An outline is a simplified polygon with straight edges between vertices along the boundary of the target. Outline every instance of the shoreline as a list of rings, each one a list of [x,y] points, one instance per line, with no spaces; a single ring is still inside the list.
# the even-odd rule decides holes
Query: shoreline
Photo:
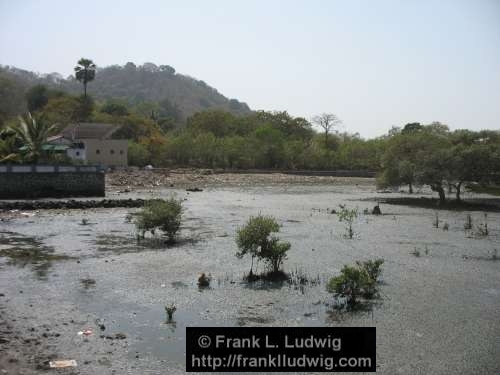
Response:
[[[220,171],[208,169],[157,169],[155,170],[144,170],[114,171],[106,174],[106,190],[108,191],[114,188],[124,187],[130,190],[140,188],[171,187],[180,188],[196,188],[227,186],[249,186],[295,184],[300,184],[304,185],[313,184],[354,185],[375,185],[375,177],[359,177],[316,175],[308,175],[276,171],[255,171],[251,172],[243,171]]]

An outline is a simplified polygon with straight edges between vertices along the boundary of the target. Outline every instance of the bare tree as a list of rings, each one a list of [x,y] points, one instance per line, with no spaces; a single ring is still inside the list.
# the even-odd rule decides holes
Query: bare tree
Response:
[[[312,122],[316,124],[321,127],[324,131],[325,135],[325,146],[328,146],[328,135],[334,127],[335,127],[341,124],[341,120],[334,114],[330,113],[323,113],[323,114],[315,116],[312,118]]]

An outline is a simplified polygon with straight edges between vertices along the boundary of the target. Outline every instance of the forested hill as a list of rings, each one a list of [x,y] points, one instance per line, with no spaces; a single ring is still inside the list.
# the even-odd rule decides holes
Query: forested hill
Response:
[[[143,102],[156,102],[167,101],[179,112],[180,118],[184,119],[196,112],[212,108],[222,109],[235,114],[246,114],[251,112],[247,104],[234,99],[228,99],[203,81],[176,72],[171,66],[165,65],[158,66],[152,63],[145,63],[139,66],[129,62],[123,66],[115,65],[97,69],[95,80],[88,84],[88,94],[97,100],[116,99],[122,99],[133,105]],[[82,94],[82,85],[72,76],[65,78],[57,73],[44,74],[42,75],[8,66],[0,66],[0,99],[3,103],[1,109],[8,114],[17,114],[26,110],[26,104],[24,96],[27,89],[36,84],[43,84],[51,88],[59,89],[72,94]]]

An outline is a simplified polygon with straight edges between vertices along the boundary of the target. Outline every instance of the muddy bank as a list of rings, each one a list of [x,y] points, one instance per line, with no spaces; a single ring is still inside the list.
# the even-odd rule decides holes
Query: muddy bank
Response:
[[[393,198],[384,198],[370,199],[384,204],[399,205],[412,207],[427,208],[437,210],[469,211],[500,212],[500,199],[491,198],[485,199],[477,198],[459,201],[453,200],[447,200],[443,203],[436,198],[422,197],[397,197]]]
[[[36,327],[27,325],[28,317],[25,315],[12,318],[4,305],[8,302],[9,298],[2,293],[0,305],[0,371],[4,374],[22,374],[26,375],[39,374],[42,370],[49,369],[49,361],[58,357],[52,349],[55,340],[60,337],[60,333],[53,330],[47,325]],[[66,372],[69,374],[75,372]]]
[[[183,188],[202,187],[273,185],[295,184],[302,185],[316,184],[339,185],[374,185],[375,178],[330,176],[318,175],[313,176],[300,174],[290,174],[277,172],[257,173],[231,172],[232,173],[215,171],[210,169],[160,169],[154,170],[116,171],[106,174],[106,185],[108,190],[114,187],[141,188],[170,187]]]
[[[11,331],[19,330],[19,341],[12,340],[1,348],[14,350],[13,354],[0,353],[1,359],[16,355],[37,373],[77,373],[81,375],[154,374],[185,374],[185,328],[191,326],[377,326],[377,372],[384,374],[497,374],[500,367],[498,360],[500,327],[498,323],[500,274],[497,250],[500,244],[500,213],[488,213],[489,235],[477,236],[464,229],[467,214],[450,210],[439,211],[440,228],[434,227],[435,211],[422,208],[380,204],[382,215],[371,215],[374,203],[388,196],[376,192],[374,185],[263,185],[259,186],[210,188],[189,195],[184,188],[137,189],[117,197],[164,198],[177,194],[185,206],[178,244],[170,247],[162,241],[136,242],[134,224],[125,218],[136,209],[123,208],[78,210],[39,210],[1,223],[0,240],[0,290],[8,299],[0,298]],[[284,264],[284,271],[295,276],[297,282],[244,282],[252,259],[236,257],[235,233],[251,215],[274,215],[281,225],[280,238],[291,243],[292,247]],[[329,278],[338,274],[344,265],[376,258],[384,258],[380,299],[363,311],[345,312],[334,309],[332,296],[325,290]],[[345,238],[346,227],[332,211],[342,205],[358,209],[359,215],[353,224],[355,238]],[[49,358],[76,360],[78,368],[59,370],[37,370],[36,365],[45,363]],[[211,274],[210,287],[198,288],[198,278],[201,273]],[[473,227],[479,226],[485,218],[481,212],[470,212]],[[165,305],[177,308],[172,322],[166,322]],[[23,347],[25,338],[42,342],[37,345]],[[93,332],[88,336],[79,335],[85,329]],[[255,273],[265,271],[264,266],[259,264]],[[52,336],[42,336],[48,327]],[[127,338],[115,339],[122,332]],[[89,221],[82,226],[82,217]]]
[[[127,207],[132,208],[144,206],[145,200],[143,199],[104,199],[102,200],[63,200],[51,201],[47,200],[39,201],[0,201],[0,210],[30,210],[53,209],[78,209],[101,208],[108,208]]]

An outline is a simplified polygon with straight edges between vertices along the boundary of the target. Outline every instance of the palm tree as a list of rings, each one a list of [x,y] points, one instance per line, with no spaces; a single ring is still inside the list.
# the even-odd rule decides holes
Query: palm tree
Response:
[[[0,163],[16,161],[20,158],[17,152],[17,148],[15,144],[15,136],[10,136],[8,135],[4,137],[3,130],[0,134]]]
[[[81,58],[78,62],[76,67],[74,68],[75,76],[77,80],[83,83],[84,87],[84,97],[86,98],[87,87],[87,83],[95,79],[95,74],[96,66],[93,61],[89,59]]]
[[[51,125],[41,119],[36,119],[29,113],[23,117],[19,117],[20,122],[17,126],[10,128],[23,145],[24,150],[28,159],[36,163],[39,159],[43,152],[43,147],[49,135],[55,130],[56,126],[55,124]]]

